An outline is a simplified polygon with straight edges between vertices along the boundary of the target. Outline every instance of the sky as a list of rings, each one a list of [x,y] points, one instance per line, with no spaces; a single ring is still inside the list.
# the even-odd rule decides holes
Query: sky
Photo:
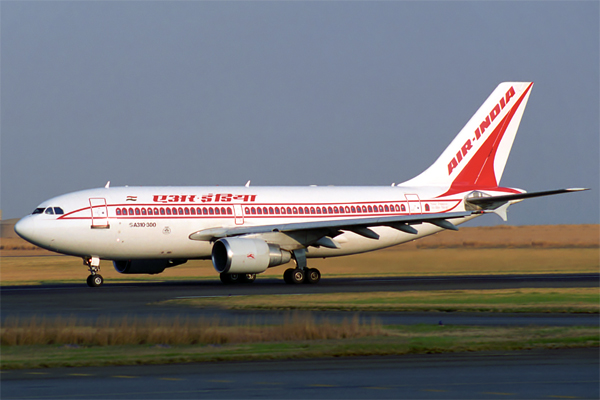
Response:
[[[505,186],[535,191],[569,187],[590,187],[592,191],[528,200],[510,207],[508,225],[599,223],[600,162],[599,1],[558,2],[346,2],[60,1],[1,1],[0,6],[0,205],[4,219],[23,217],[44,200],[65,193],[95,187],[153,185],[243,185],[250,179],[253,186],[298,185],[388,185],[408,180],[432,164],[497,85],[504,81],[531,81],[535,83],[501,182]],[[486,216],[469,225],[494,225],[504,223],[495,216]]]

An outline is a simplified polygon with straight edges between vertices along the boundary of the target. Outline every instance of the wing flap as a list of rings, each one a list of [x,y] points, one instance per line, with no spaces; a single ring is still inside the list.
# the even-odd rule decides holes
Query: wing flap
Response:
[[[213,241],[224,237],[273,232],[288,232],[311,231],[327,229],[332,230],[345,230],[354,232],[360,235],[378,240],[379,236],[368,227],[387,226],[408,233],[418,233],[410,225],[414,224],[429,223],[448,229],[457,228],[446,220],[467,217],[481,212],[479,211],[466,211],[460,212],[410,215],[365,218],[331,219],[319,221],[267,225],[223,227],[206,229],[192,233],[189,238],[193,240],[206,241]]]

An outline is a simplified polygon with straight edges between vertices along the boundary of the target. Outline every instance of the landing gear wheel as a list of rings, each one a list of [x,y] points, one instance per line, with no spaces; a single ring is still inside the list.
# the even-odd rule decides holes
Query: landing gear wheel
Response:
[[[311,268],[306,271],[304,283],[315,284],[319,282],[321,277],[321,274],[319,270],[315,268]]]
[[[256,274],[251,273],[249,274],[245,274],[241,275],[241,282],[244,283],[253,283],[256,279]]]
[[[291,275],[292,280],[294,284],[303,283],[305,279],[305,277],[306,275],[304,270],[299,268],[295,268],[297,269],[294,269],[292,274]]]
[[[294,282],[292,276],[294,270],[293,268],[289,268],[284,272],[283,276],[285,283],[289,284],[293,284]]]
[[[97,274],[93,275],[89,275],[87,279],[87,285],[90,287],[98,287],[102,285],[103,283],[103,278],[101,275]]]
[[[221,273],[220,276],[220,280],[225,284],[230,284],[239,283],[241,280],[242,275],[238,274]]]

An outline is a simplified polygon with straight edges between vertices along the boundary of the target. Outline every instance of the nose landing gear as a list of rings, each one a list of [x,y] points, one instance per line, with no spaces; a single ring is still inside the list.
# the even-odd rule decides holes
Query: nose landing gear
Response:
[[[96,257],[83,258],[83,264],[87,266],[90,272],[86,282],[89,287],[100,287],[103,283],[103,277],[99,274],[100,268],[100,258]]]

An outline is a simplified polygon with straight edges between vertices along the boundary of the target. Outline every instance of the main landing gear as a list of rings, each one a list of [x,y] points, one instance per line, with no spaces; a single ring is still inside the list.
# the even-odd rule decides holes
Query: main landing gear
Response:
[[[305,283],[314,284],[320,282],[321,274],[319,270],[315,268],[307,268],[305,249],[293,250],[294,259],[296,263],[296,268],[290,268],[285,271],[283,275],[284,281],[289,284],[294,284]]]
[[[96,257],[83,258],[83,264],[89,267],[90,274],[88,277],[86,282],[89,287],[100,287],[103,283],[103,277],[99,274],[100,268],[100,258]]]
[[[255,282],[256,278],[256,274],[253,273],[249,274],[238,274],[220,273],[220,280],[225,284],[249,283]]]

